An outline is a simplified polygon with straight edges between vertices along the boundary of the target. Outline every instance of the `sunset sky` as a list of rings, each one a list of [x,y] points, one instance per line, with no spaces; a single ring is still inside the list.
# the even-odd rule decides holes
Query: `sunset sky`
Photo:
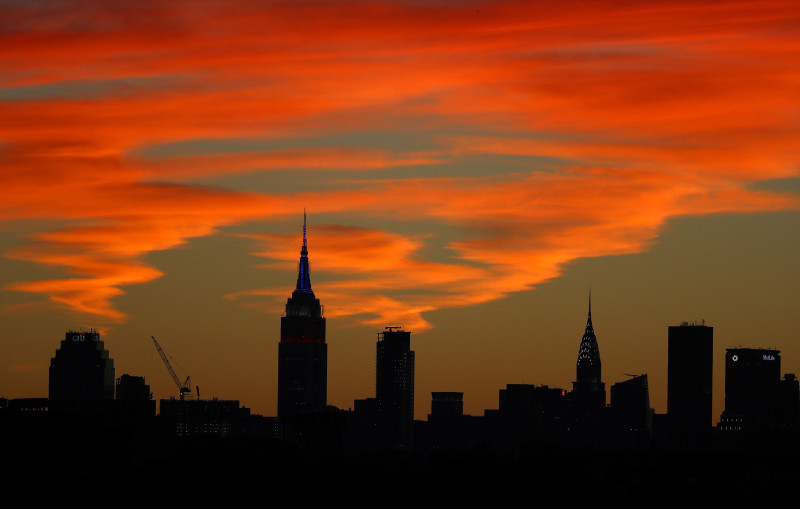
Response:
[[[0,326],[0,397],[47,397],[49,363],[67,329],[98,329],[118,374],[144,376],[157,399],[178,394],[149,337],[154,335],[205,398],[237,399],[257,413],[276,415],[279,318],[295,283],[304,207],[307,211],[311,282],[328,318],[328,403],[349,409],[354,399],[374,396],[375,339],[384,326],[405,326],[416,352],[416,416],[430,413],[430,391],[463,391],[467,414],[497,407],[497,390],[512,382],[571,388],[591,287],[593,317],[607,388],[631,374],[648,373],[652,407],[666,412],[667,326],[702,320],[714,327],[714,423],[723,409],[724,348],[767,347],[782,350],[782,372],[800,372],[800,5],[799,1],[705,2],[500,2],[440,1],[350,2],[148,1],[132,2],[0,0]]]

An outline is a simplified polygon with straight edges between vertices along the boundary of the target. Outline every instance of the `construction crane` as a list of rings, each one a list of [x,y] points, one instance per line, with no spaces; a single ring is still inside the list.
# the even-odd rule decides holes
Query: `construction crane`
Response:
[[[151,337],[160,356],[167,368],[176,385],[178,386],[180,393],[180,400],[182,401],[191,399],[192,395],[190,379],[188,375],[183,385],[180,381],[163,350],[153,335]],[[198,388],[198,399],[199,397],[199,386]]]

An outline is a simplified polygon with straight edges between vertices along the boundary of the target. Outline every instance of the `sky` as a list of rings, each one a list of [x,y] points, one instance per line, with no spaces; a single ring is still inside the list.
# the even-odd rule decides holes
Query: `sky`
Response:
[[[657,412],[666,412],[667,327],[686,321],[714,326],[714,423],[723,409],[724,348],[772,347],[782,351],[782,372],[800,372],[800,343],[796,325],[800,286],[800,9],[798,1],[639,2],[367,1],[265,2],[195,0],[125,2],[0,0],[0,328],[0,397],[47,397],[49,362],[67,330],[98,329],[119,374],[144,376],[157,400],[178,394],[149,337],[156,336],[182,378],[189,374],[204,398],[237,399],[258,414],[276,415],[279,320],[296,280],[304,209],[307,213],[311,283],[327,317],[328,403],[350,409],[353,400],[374,396],[375,340],[385,326],[405,326],[416,352],[416,417],[424,419],[430,410],[430,391],[462,391],[467,414],[498,407],[498,390],[513,382],[571,388],[591,290],[593,319],[607,388],[631,374],[648,373],[651,403]]]

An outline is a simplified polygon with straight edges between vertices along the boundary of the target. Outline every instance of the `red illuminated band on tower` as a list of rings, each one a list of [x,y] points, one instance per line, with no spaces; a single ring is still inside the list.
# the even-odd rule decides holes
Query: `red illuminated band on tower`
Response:
[[[281,319],[281,332],[279,346],[278,387],[278,416],[282,417],[322,411],[326,408],[327,378],[327,345],[325,341],[326,324],[322,306],[311,288],[307,243],[307,224],[306,215],[304,210],[303,234],[296,287],[286,304],[286,314]]]

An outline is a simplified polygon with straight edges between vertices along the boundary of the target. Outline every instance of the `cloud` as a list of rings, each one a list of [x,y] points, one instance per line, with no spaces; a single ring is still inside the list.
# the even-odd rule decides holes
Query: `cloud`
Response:
[[[669,217],[730,212],[800,209],[800,197],[736,189],[707,189],[671,179],[669,174],[625,171],[611,168],[594,168],[560,174],[532,174],[505,182],[489,183],[479,179],[431,179],[396,182],[381,189],[370,188],[368,195],[380,197],[381,211],[373,203],[370,210],[392,216],[408,209],[426,213],[463,229],[465,238],[448,244],[451,254],[444,263],[421,260],[426,236],[410,237],[379,230],[327,225],[314,226],[312,238],[312,271],[339,276],[339,280],[327,281],[318,296],[325,296],[331,316],[365,316],[365,323],[413,323],[418,331],[430,327],[421,314],[429,310],[477,304],[498,299],[511,293],[526,290],[560,275],[566,265],[577,258],[638,253],[647,249]],[[297,236],[271,235],[247,235],[262,244],[257,254],[287,262],[297,260],[298,242]],[[233,298],[256,295],[271,296],[278,302],[287,296],[287,288],[271,288],[229,295]],[[290,263],[279,263],[272,266],[288,270]]]
[[[324,276],[328,316],[349,316],[369,324],[399,323],[419,330],[428,327],[425,312],[495,300],[552,279],[576,258],[635,253],[648,249],[665,223],[676,216],[799,209],[798,196],[754,190],[759,181],[798,176],[800,109],[796,64],[800,59],[800,25],[795,2],[643,2],[600,6],[583,2],[479,2],[474,5],[407,2],[201,2],[140,2],[134,5],[73,1],[47,7],[28,2],[6,3],[0,27],[0,222],[55,220],[59,227],[37,227],[4,256],[56,269],[62,276],[10,283],[9,290],[40,294],[56,305],[114,323],[128,318],[113,302],[126,286],[160,278],[162,270],[143,261],[148,252],[171,249],[229,226],[269,222],[296,211],[297,203],[313,204],[316,214],[349,218],[350,224],[315,225],[313,269]],[[296,238],[277,235],[252,235],[261,256],[287,267],[297,257]],[[233,179],[279,171],[282,179],[313,180],[314,190],[289,193],[254,180]],[[240,300],[285,298],[286,288],[245,288],[231,296]],[[210,141],[250,140],[247,150],[229,151]],[[359,141],[367,133],[380,133],[380,140],[365,148]],[[363,229],[363,216],[387,226]],[[183,145],[194,148],[171,152],[151,149]],[[404,135],[415,139],[410,147],[392,138]]]

